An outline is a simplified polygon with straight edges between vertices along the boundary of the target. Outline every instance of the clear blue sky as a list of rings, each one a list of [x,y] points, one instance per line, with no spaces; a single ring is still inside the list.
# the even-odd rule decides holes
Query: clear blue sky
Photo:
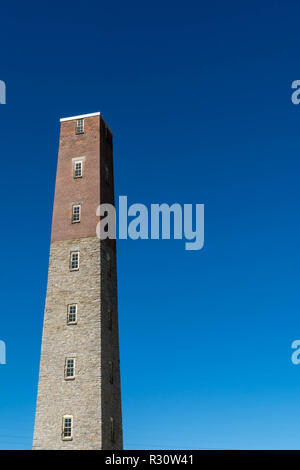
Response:
[[[0,449],[30,448],[32,440],[47,272],[60,117],[100,111],[115,134],[115,181],[117,194],[127,195],[130,203],[205,203],[205,248],[199,252],[185,251],[183,241],[118,241],[119,312],[125,449],[202,448],[300,448],[299,430],[300,406],[300,366],[291,364],[291,341],[300,338],[299,237],[300,106],[291,104],[291,82],[300,78],[300,4],[295,1],[213,1],[207,2],[73,1],[3,3],[1,7],[1,48],[0,79],[7,83],[7,105],[0,105],[1,201],[1,297],[0,338],[7,343],[7,366],[0,365]]]

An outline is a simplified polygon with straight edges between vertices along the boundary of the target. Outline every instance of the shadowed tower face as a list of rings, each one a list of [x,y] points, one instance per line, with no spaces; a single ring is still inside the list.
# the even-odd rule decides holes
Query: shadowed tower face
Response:
[[[99,221],[96,212],[100,203],[114,203],[112,134],[99,113],[62,119],[61,124],[53,217],[47,292],[44,321],[33,449],[122,449],[122,429],[117,300],[116,251],[115,240],[99,240],[96,234],[96,227]]]

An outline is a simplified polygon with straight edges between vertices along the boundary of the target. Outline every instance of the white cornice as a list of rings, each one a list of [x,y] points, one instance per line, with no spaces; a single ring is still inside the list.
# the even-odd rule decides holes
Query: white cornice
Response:
[[[60,122],[62,122],[74,120],[96,116],[100,116],[100,112],[95,112],[97,113],[93,113],[80,115],[70,117],[62,118],[61,117]]]

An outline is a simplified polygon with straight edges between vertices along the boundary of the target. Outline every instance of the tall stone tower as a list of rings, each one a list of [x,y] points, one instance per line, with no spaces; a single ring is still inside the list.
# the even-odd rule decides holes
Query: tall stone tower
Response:
[[[96,234],[96,226],[100,219],[95,214],[100,203],[114,203],[112,134],[99,112],[61,119],[59,150],[52,228],[47,293],[45,310],[33,449],[122,449],[122,429],[117,301],[116,248],[115,240],[99,240]]]

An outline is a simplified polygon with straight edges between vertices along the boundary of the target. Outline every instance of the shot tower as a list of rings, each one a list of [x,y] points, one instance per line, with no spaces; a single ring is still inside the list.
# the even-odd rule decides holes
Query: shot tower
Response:
[[[53,216],[47,291],[45,309],[33,449],[122,449],[122,431],[117,296],[116,251],[115,240],[99,240],[96,234],[96,227],[99,221],[96,212],[100,203],[114,203],[113,154],[113,136],[99,112],[61,119],[59,150]]]

